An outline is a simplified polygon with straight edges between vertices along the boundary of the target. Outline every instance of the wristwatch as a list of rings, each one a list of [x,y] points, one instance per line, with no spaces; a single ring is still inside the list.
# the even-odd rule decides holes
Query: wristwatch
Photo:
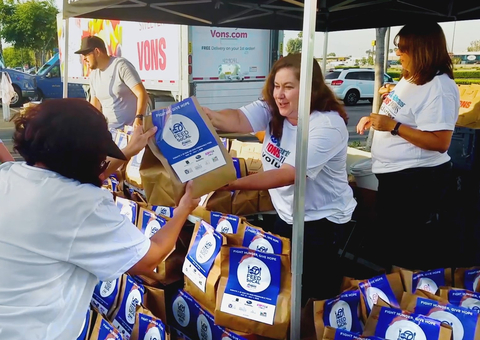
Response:
[[[397,122],[393,130],[391,130],[391,134],[395,136],[398,136],[399,134],[399,128],[402,123],[398,122]]]

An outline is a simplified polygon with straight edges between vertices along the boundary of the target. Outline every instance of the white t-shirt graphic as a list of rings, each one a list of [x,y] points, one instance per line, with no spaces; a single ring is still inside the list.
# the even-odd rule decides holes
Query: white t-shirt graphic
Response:
[[[427,84],[417,85],[402,79],[400,81],[384,100],[380,109],[379,114],[388,115],[397,121],[410,127],[426,131],[453,130],[458,117],[460,101],[458,86],[446,74],[437,76]],[[372,169],[374,173],[385,173],[394,172],[409,168],[422,167],[433,167],[444,163],[450,160],[450,156],[446,153],[426,150],[416,146],[399,136],[394,136],[388,131],[375,131],[372,147]]]
[[[349,221],[356,205],[351,188],[348,184],[346,168],[348,133],[345,122],[337,112],[321,112],[315,111],[310,115],[307,166],[307,179],[305,195],[305,221],[312,221],[326,218],[335,223],[345,223]],[[255,132],[265,131],[262,153],[262,162],[264,171],[280,168],[283,163],[295,166],[295,153],[297,128],[286,120],[284,121],[282,138],[280,142],[270,134],[269,124],[271,117],[270,111],[266,103],[262,101],[256,101],[240,109],[246,116]],[[283,187],[269,190],[273,204],[278,214],[286,223],[293,224],[293,210],[294,184]]]

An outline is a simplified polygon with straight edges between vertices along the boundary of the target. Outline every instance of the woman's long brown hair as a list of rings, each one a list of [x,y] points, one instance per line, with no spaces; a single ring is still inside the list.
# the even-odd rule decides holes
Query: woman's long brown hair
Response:
[[[286,68],[290,68],[294,70],[297,80],[300,80],[301,54],[289,54],[289,55],[276,61],[271,70],[264,86],[262,93],[263,99],[268,104],[272,117],[270,124],[270,131],[271,135],[280,140],[283,132],[283,123],[285,118],[280,114],[273,95],[276,73],[281,69]],[[311,97],[311,112],[316,111],[324,112],[331,111],[336,111],[344,120],[347,125],[348,120],[348,116],[343,106],[336,97],[329,87],[325,84],[323,75],[318,63],[314,58],[313,63],[312,90]]]
[[[422,21],[421,23],[413,23],[405,25],[399,32],[394,40],[395,45],[399,48],[400,52],[408,54],[411,60],[410,70],[402,70],[402,76],[417,85],[423,85],[429,82],[438,74],[446,74],[452,79],[454,78],[453,73],[453,65],[451,57],[448,53],[446,41],[444,33],[441,27],[435,22],[426,22]]]

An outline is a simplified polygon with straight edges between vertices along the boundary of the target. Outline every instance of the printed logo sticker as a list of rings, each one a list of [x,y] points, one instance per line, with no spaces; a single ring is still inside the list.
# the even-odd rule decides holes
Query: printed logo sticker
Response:
[[[385,337],[386,339],[407,340],[428,340],[424,332],[420,327],[420,326],[411,321],[407,320],[399,320],[395,322],[387,329]]]
[[[127,307],[125,310],[125,317],[127,322],[131,324],[135,324],[136,306],[141,304],[142,297],[138,289],[133,289],[128,296],[126,305]]]
[[[212,233],[207,233],[203,235],[203,236],[199,241],[196,253],[196,258],[198,262],[198,263],[203,264],[210,260],[212,257],[215,251],[216,247],[216,240]]]
[[[341,329],[348,330],[348,331],[352,329],[352,312],[349,304],[346,301],[340,300],[334,304],[330,313],[329,318],[330,325],[336,328]]]
[[[416,289],[418,289],[429,292],[433,294],[434,294],[437,292],[438,288],[437,284],[431,279],[427,278],[424,277],[419,279]]]
[[[377,303],[379,298],[388,303],[390,303],[390,301],[386,294],[383,291],[378,288],[374,287],[370,287],[366,289],[367,295],[367,299],[369,308],[372,309],[375,304]]]
[[[480,313],[480,300],[479,300],[475,298],[466,298],[461,302],[460,306],[471,309],[472,310],[478,313]]]
[[[211,212],[210,215],[211,221],[211,225],[216,228],[214,229],[218,232],[226,234],[234,234],[237,232],[240,221],[239,217],[234,215],[224,214],[217,212]]]
[[[464,329],[462,324],[460,320],[454,315],[448,312],[443,310],[439,310],[434,312],[429,315],[429,317],[436,319],[440,321],[444,324],[451,326],[453,330],[453,340],[462,340],[464,337]]]
[[[253,250],[265,253],[274,254],[282,254],[282,243],[281,239],[268,233],[264,233],[257,229],[250,226],[246,226],[244,237],[242,244],[242,246],[246,247]]]
[[[110,296],[115,290],[116,286],[116,280],[111,280],[113,281],[107,281],[101,282],[100,291],[100,296],[105,298],[106,297]]]
[[[241,262],[237,270],[237,276],[239,280],[240,285],[246,290],[250,292],[256,293],[260,293],[270,286],[271,278],[270,271],[264,262],[254,257],[250,257]]]
[[[209,321],[203,313],[200,313],[200,314],[197,319],[197,333],[200,340],[212,340],[212,331],[210,327]]]
[[[174,317],[178,324],[183,327],[187,327],[190,321],[190,311],[187,303],[183,297],[179,296],[174,300],[173,305],[173,311]]]
[[[198,129],[194,122],[189,118],[179,114],[175,115],[171,115],[168,119],[165,124],[165,128],[163,131],[163,140],[167,143],[173,148],[185,150],[194,147],[198,142],[200,134]]]

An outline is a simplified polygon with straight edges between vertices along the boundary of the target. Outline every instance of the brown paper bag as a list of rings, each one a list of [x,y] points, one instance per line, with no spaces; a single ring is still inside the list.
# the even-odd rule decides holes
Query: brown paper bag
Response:
[[[459,85],[460,97],[460,103],[459,116],[456,125],[458,126],[475,128],[478,127],[480,118],[480,86],[476,84],[470,85]]]
[[[436,303],[431,305],[430,311],[421,313],[434,319],[438,319],[443,323],[449,324],[453,326],[453,335],[454,339],[480,339],[480,314],[475,311],[470,311],[460,310],[459,308],[448,303],[449,301],[425,291],[417,290],[416,294],[404,293],[402,300],[401,308],[413,313],[416,313],[417,300],[421,298],[426,299],[423,303],[431,302]],[[465,317],[468,312],[468,318],[475,321],[475,334],[473,338],[462,336],[465,327],[471,326],[463,325],[463,322],[455,315],[461,315]],[[437,304],[443,307],[436,306]]]
[[[137,308],[135,324],[130,340],[162,339],[161,335],[162,329],[165,333],[165,340],[170,340],[170,335],[168,331],[168,327],[165,325],[165,321],[157,317],[147,308],[140,306]]]
[[[317,339],[315,331],[314,314],[314,303],[316,300],[312,298],[309,298],[306,304],[301,310],[301,317],[300,340],[315,340]]]
[[[221,311],[222,300],[224,295],[229,276],[230,262],[230,246],[223,246],[221,252],[221,277],[217,293],[217,298],[215,312],[215,324],[246,333],[252,333],[275,339],[286,339],[290,322],[291,277],[290,260],[288,256],[281,255],[277,255],[281,260],[281,279],[280,292],[277,298],[274,320],[272,325],[240,317]],[[252,255],[256,252],[250,251]]]
[[[162,320],[163,324],[167,324],[166,300],[165,299],[165,291],[162,289],[145,285],[144,286],[145,290],[144,301],[143,305],[152,313],[152,315]]]
[[[410,321],[412,318],[409,311],[378,306],[379,305],[374,305],[371,313],[369,316],[362,336],[375,336],[387,338],[392,339],[408,339],[412,335],[410,329],[406,329],[409,331],[408,334],[402,334],[402,328],[400,325],[392,332],[396,335],[388,337],[384,334],[382,334],[377,331],[377,327],[379,320],[380,315],[385,309],[395,316],[394,321],[390,324],[391,326],[397,322],[401,322]],[[431,340],[451,340],[452,336],[452,328],[449,326],[440,323],[440,330],[439,334],[438,339],[428,339]]]
[[[443,278],[444,281],[443,284],[436,284],[433,280],[428,278],[428,276],[425,276],[423,281],[419,280],[418,281],[417,287],[412,287],[413,281],[414,276],[422,273],[427,274],[432,274],[442,270],[420,271],[413,271],[398,267],[393,267],[391,272],[396,272],[400,273],[404,287],[405,292],[414,293],[417,289],[421,289],[425,290],[431,288],[430,290],[434,295],[439,288],[439,286],[450,286],[453,284],[452,269],[450,268],[443,269],[444,273]],[[435,290],[434,292],[431,290]]]
[[[207,279],[205,285],[205,293],[193,282],[185,275],[184,278],[185,282],[184,287],[185,292],[189,294],[209,312],[213,314],[215,308],[216,302],[216,294],[221,271],[221,260],[220,253],[218,253],[208,274]],[[201,222],[196,222],[194,230],[189,247],[187,254],[191,250],[200,228]],[[226,243],[224,236],[222,236],[222,245]]]
[[[454,276],[454,287],[461,288],[474,291],[476,292],[480,292],[480,267],[476,266],[475,267],[463,268],[456,268]]]
[[[134,188],[143,189],[142,179],[140,173],[140,167],[144,153],[145,153],[145,147],[136,155],[129,160],[126,166],[125,171],[125,181],[130,185],[136,187]]]
[[[229,191],[216,191],[208,194],[205,200],[202,205],[207,211],[215,211],[227,214],[232,214],[232,193]]]
[[[233,194],[232,201],[232,214],[240,216],[245,216],[254,214],[259,212],[259,191],[255,190],[238,190]]]
[[[320,340],[325,337],[324,332],[327,326],[331,326],[336,328],[341,327],[349,331],[360,333],[363,328],[363,324],[361,320],[365,319],[361,314],[361,308],[362,298],[359,290],[353,290],[349,291],[345,291],[333,299],[323,300],[317,300],[313,302],[313,307],[314,327],[317,340]],[[327,324],[325,324],[325,316],[327,319]],[[356,308],[352,309],[351,307],[356,305]]]
[[[90,334],[88,339],[91,340],[125,340],[120,333],[108,320],[104,319],[100,313],[93,312],[92,317],[92,326]]]
[[[184,240],[189,240],[191,236],[186,230],[182,229],[178,238],[175,246],[162,262],[161,261],[153,272],[139,276],[144,282],[155,287],[159,284],[166,285],[179,281],[183,278],[182,267],[187,251],[187,245]],[[156,228],[163,227],[164,223],[168,222],[170,218],[166,217],[156,216],[153,212],[147,209],[140,208],[137,226],[142,232],[147,233],[146,236],[151,237],[151,233],[156,232]],[[141,230],[144,225],[150,226],[147,222],[153,219],[156,220],[155,227],[149,227],[153,230]],[[144,221],[145,215],[148,220]]]
[[[402,281],[399,272],[387,274],[386,278],[395,297],[398,303],[400,303],[404,290]],[[357,280],[350,278],[344,277],[341,290],[342,291],[349,289],[352,290],[359,289],[360,282],[365,282],[369,280]],[[362,291],[363,300],[361,298],[361,313],[364,323],[368,315],[368,310],[365,301],[368,297],[365,296]],[[382,275],[369,279],[370,280],[374,280]],[[387,305],[390,302],[385,301]],[[381,299],[381,296],[378,298]]]
[[[177,206],[174,197],[174,190],[183,194],[183,188],[174,188],[174,184],[170,179],[170,175],[160,161],[154,155],[149,146],[146,146],[140,167],[140,171],[141,179],[147,200],[150,205],[172,206]]]
[[[218,136],[215,129],[201,107],[198,103],[195,97],[191,97],[196,110],[203,119],[203,120],[210,132],[214,137],[221,151],[222,155],[225,159],[226,164],[216,169],[199,176],[193,179],[194,184],[192,190],[193,197],[199,197],[226,185],[236,179],[236,174],[231,157],[228,153],[222,142]],[[181,182],[178,176],[162,154],[156,144],[155,140],[153,138],[149,140],[148,145],[150,149],[163,165],[170,177],[172,184],[174,201],[177,205],[183,194],[186,184]],[[144,118],[144,128],[148,129],[153,127],[152,116],[149,115]],[[149,200],[149,203],[154,204],[154,203]]]

